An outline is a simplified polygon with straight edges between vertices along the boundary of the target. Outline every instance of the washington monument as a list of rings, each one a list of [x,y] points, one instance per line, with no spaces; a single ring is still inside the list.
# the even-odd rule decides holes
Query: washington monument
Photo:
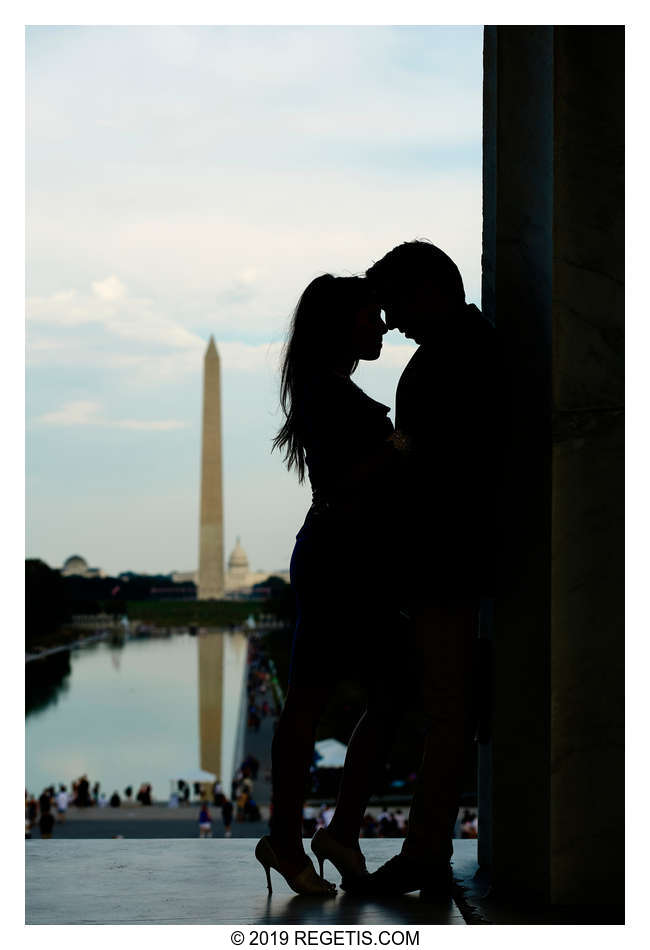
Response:
[[[220,361],[214,339],[211,335],[204,360],[203,414],[202,437],[201,476],[200,537],[198,588],[198,599],[221,599],[224,594],[223,517],[222,479],[221,397],[220,384]]]

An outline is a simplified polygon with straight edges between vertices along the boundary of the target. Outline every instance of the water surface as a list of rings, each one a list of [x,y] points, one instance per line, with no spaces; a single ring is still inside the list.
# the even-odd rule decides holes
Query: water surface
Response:
[[[136,794],[141,782],[151,782],[155,799],[168,799],[171,778],[182,777],[200,766],[198,650],[200,639],[186,634],[178,634],[162,639],[135,639],[118,646],[103,641],[70,653],[71,671],[49,703],[28,713],[26,719],[26,789],[38,796],[45,786],[62,782],[70,787],[72,780],[85,773],[91,784],[98,780],[102,789],[109,797],[115,789],[122,795],[125,786],[132,785]],[[210,637],[245,637],[241,634],[213,633]]]

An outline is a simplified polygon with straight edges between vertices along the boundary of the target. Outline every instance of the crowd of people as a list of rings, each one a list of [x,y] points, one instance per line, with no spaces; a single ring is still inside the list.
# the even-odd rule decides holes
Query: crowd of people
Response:
[[[384,809],[375,817],[369,810],[364,816],[360,831],[360,837],[405,837],[408,826],[408,820],[400,807],[393,811],[388,811]],[[327,828],[334,813],[334,806],[324,804],[318,809],[306,803],[303,807],[303,836],[311,838],[319,828]]]
[[[220,809],[224,830],[224,837],[231,837],[233,814],[237,822],[252,821],[261,821],[261,813],[253,797],[253,787],[259,771],[259,762],[253,755],[247,755],[240,765],[232,781],[230,799],[225,795],[221,782],[217,780],[212,787],[212,803],[215,807]],[[198,820],[200,837],[212,837],[213,818],[210,809],[207,796],[203,796],[200,804]]]
[[[224,831],[224,837],[232,837],[232,818],[238,823],[261,821],[260,809],[254,797],[254,784],[259,775],[260,762],[251,752],[245,756],[234,774],[230,789],[230,799],[225,793],[221,782],[217,779],[212,788],[212,805],[220,810]],[[249,640],[247,687],[247,727],[257,734],[264,719],[280,714],[271,684],[272,674],[268,658],[258,636],[252,635]],[[199,808],[198,820],[200,837],[212,837],[214,820],[207,797],[203,795]]]
[[[147,782],[141,784],[134,799],[132,785],[124,788],[123,797],[115,789],[109,797],[103,792],[99,780],[91,784],[88,778],[85,774],[70,783],[70,787],[63,783],[47,786],[37,798],[25,790],[25,838],[31,838],[37,826],[42,838],[51,838],[56,823],[64,823],[70,806],[82,809],[95,807],[102,808],[120,808],[122,804],[133,805],[134,801],[146,806],[152,805],[152,784]]]
[[[263,720],[270,716],[278,716],[280,711],[271,685],[272,677],[269,661],[258,637],[251,637],[249,643],[249,659],[247,685],[248,707],[247,725],[249,729],[258,732]]]
[[[229,838],[232,836],[232,827],[233,805],[231,801],[225,796],[222,793],[219,797],[215,796],[214,803],[220,809],[224,832],[224,837]],[[199,837],[204,838],[212,837],[212,831],[213,819],[207,799],[201,802],[198,819],[199,827]]]

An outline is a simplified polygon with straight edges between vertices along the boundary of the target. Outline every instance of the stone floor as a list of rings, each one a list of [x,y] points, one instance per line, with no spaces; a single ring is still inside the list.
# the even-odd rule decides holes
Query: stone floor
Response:
[[[339,891],[334,899],[317,899],[295,895],[280,876],[272,871],[273,894],[268,896],[264,871],[254,857],[252,841],[240,839],[146,840],[27,840],[26,844],[26,924],[210,924],[256,926],[277,926],[283,924],[326,926],[354,925],[465,924],[457,904],[451,899],[435,904],[421,901],[417,893],[385,901],[350,897]],[[399,841],[388,839],[368,839],[361,842],[371,871],[399,850]],[[333,866],[326,864],[332,878]],[[476,842],[456,842],[463,845]]]
[[[515,898],[510,894],[499,894],[494,891],[486,874],[477,868],[477,840],[455,840],[453,864],[455,886],[454,897],[468,924],[522,925],[539,924],[543,925],[580,924],[586,925],[625,924],[625,909],[621,906],[600,904],[585,906],[538,906]],[[525,877],[527,854],[525,839],[521,847],[521,874]]]
[[[254,857],[252,839],[162,839],[26,840],[26,924],[212,924],[255,927],[289,925],[338,926],[488,924],[624,924],[623,907],[534,907],[494,894],[477,869],[475,840],[454,840],[453,866],[455,882],[454,899],[433,904],[421,900],[416,892],[390,901],[348,896],[341,891],[331,900],[296,896],[279,875],[272,871],[273,894],[268,897],[264,872]],[[399,850],[399,839],[361,839],[361,844],[371,871]],[[338,883],[336,871],[326,863],[326,875]],[[522,869],[525,874],[526,850],[522,843]]]

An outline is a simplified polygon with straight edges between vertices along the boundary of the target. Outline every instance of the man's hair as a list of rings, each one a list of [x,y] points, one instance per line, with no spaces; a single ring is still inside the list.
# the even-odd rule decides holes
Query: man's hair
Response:
[[[388,291],[392,288],[409,284],[413,285],[425,280],[435,283],[454,300],[462,304],[465,300],[465,293],[462,278],[458,268],[449,256],[439,248],[428,241],[415,240],[400,244],[387,253],[382,259],[372,265],[366,272],[366,277],[374,283],[380,291]]]

